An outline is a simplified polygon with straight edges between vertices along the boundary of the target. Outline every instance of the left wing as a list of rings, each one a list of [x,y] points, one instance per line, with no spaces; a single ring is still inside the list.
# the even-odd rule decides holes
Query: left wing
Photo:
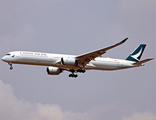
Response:
[[[92,60],[93,60],[97,57],[101,56],[102,54],[106,53],[107,50],[111,49],[120,45],[124,43],[128,38],[126,38],[120,42],[116,44],[102,49],[98,50],[85,54],[81,55],[76,57],[77,64],[79,67],[83,67],[87,64]]]

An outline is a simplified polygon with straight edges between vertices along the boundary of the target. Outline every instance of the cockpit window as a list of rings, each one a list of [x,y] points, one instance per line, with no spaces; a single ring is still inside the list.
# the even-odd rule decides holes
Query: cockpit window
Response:
[[[8,54],[5,55],[12,55],[8,53]]]

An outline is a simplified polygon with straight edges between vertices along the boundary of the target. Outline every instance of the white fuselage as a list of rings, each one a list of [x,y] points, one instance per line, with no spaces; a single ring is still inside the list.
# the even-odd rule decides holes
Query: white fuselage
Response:
[[[2,58],[3,61],[13,64],[22,64],[33,65],[50,66],[57,67],[63,69],[71,69],[75,70],[80,68],[79,67],[75,65],[65,65],[61,64],[61,58],[67,57],[70,58],[76,58],[76,55],[69,55],[59,54],[43,53],[37,52],[19,51],[14,51],[16,52],[11,52],[7,54],[7,55]],[[91,69],[98,70],[116,70],[129,68],[133,67],[137,67],[136,66],[132,64],[136,62],[134,62],[126,60],[117,59],[107,58],[98,57],[93,60],[92,60],[84,67],[81,69],[87,70]]]

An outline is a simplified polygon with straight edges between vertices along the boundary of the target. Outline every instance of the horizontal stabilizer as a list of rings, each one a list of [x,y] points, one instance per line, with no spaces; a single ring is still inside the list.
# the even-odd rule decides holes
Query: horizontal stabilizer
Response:
[[[142,64],[146,62],[147,62],[154,59],[155,58],[148,58],[150,59],[146,59],[132,64],[138,66],[144,65]]]

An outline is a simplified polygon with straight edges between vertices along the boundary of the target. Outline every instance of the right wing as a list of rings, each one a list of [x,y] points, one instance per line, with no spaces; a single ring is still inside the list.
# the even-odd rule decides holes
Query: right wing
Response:
[[[102,54],[106,53],[106,51],[118,46],[124,43],[128,38],[126,38],[120,42],[116,44],[102,49],[98,50],[85,54],[78,56],[76,58],[77,63],[79,67],[83,67],[87,64],[92,60],[93,60],[97,57],[101,56]]]

